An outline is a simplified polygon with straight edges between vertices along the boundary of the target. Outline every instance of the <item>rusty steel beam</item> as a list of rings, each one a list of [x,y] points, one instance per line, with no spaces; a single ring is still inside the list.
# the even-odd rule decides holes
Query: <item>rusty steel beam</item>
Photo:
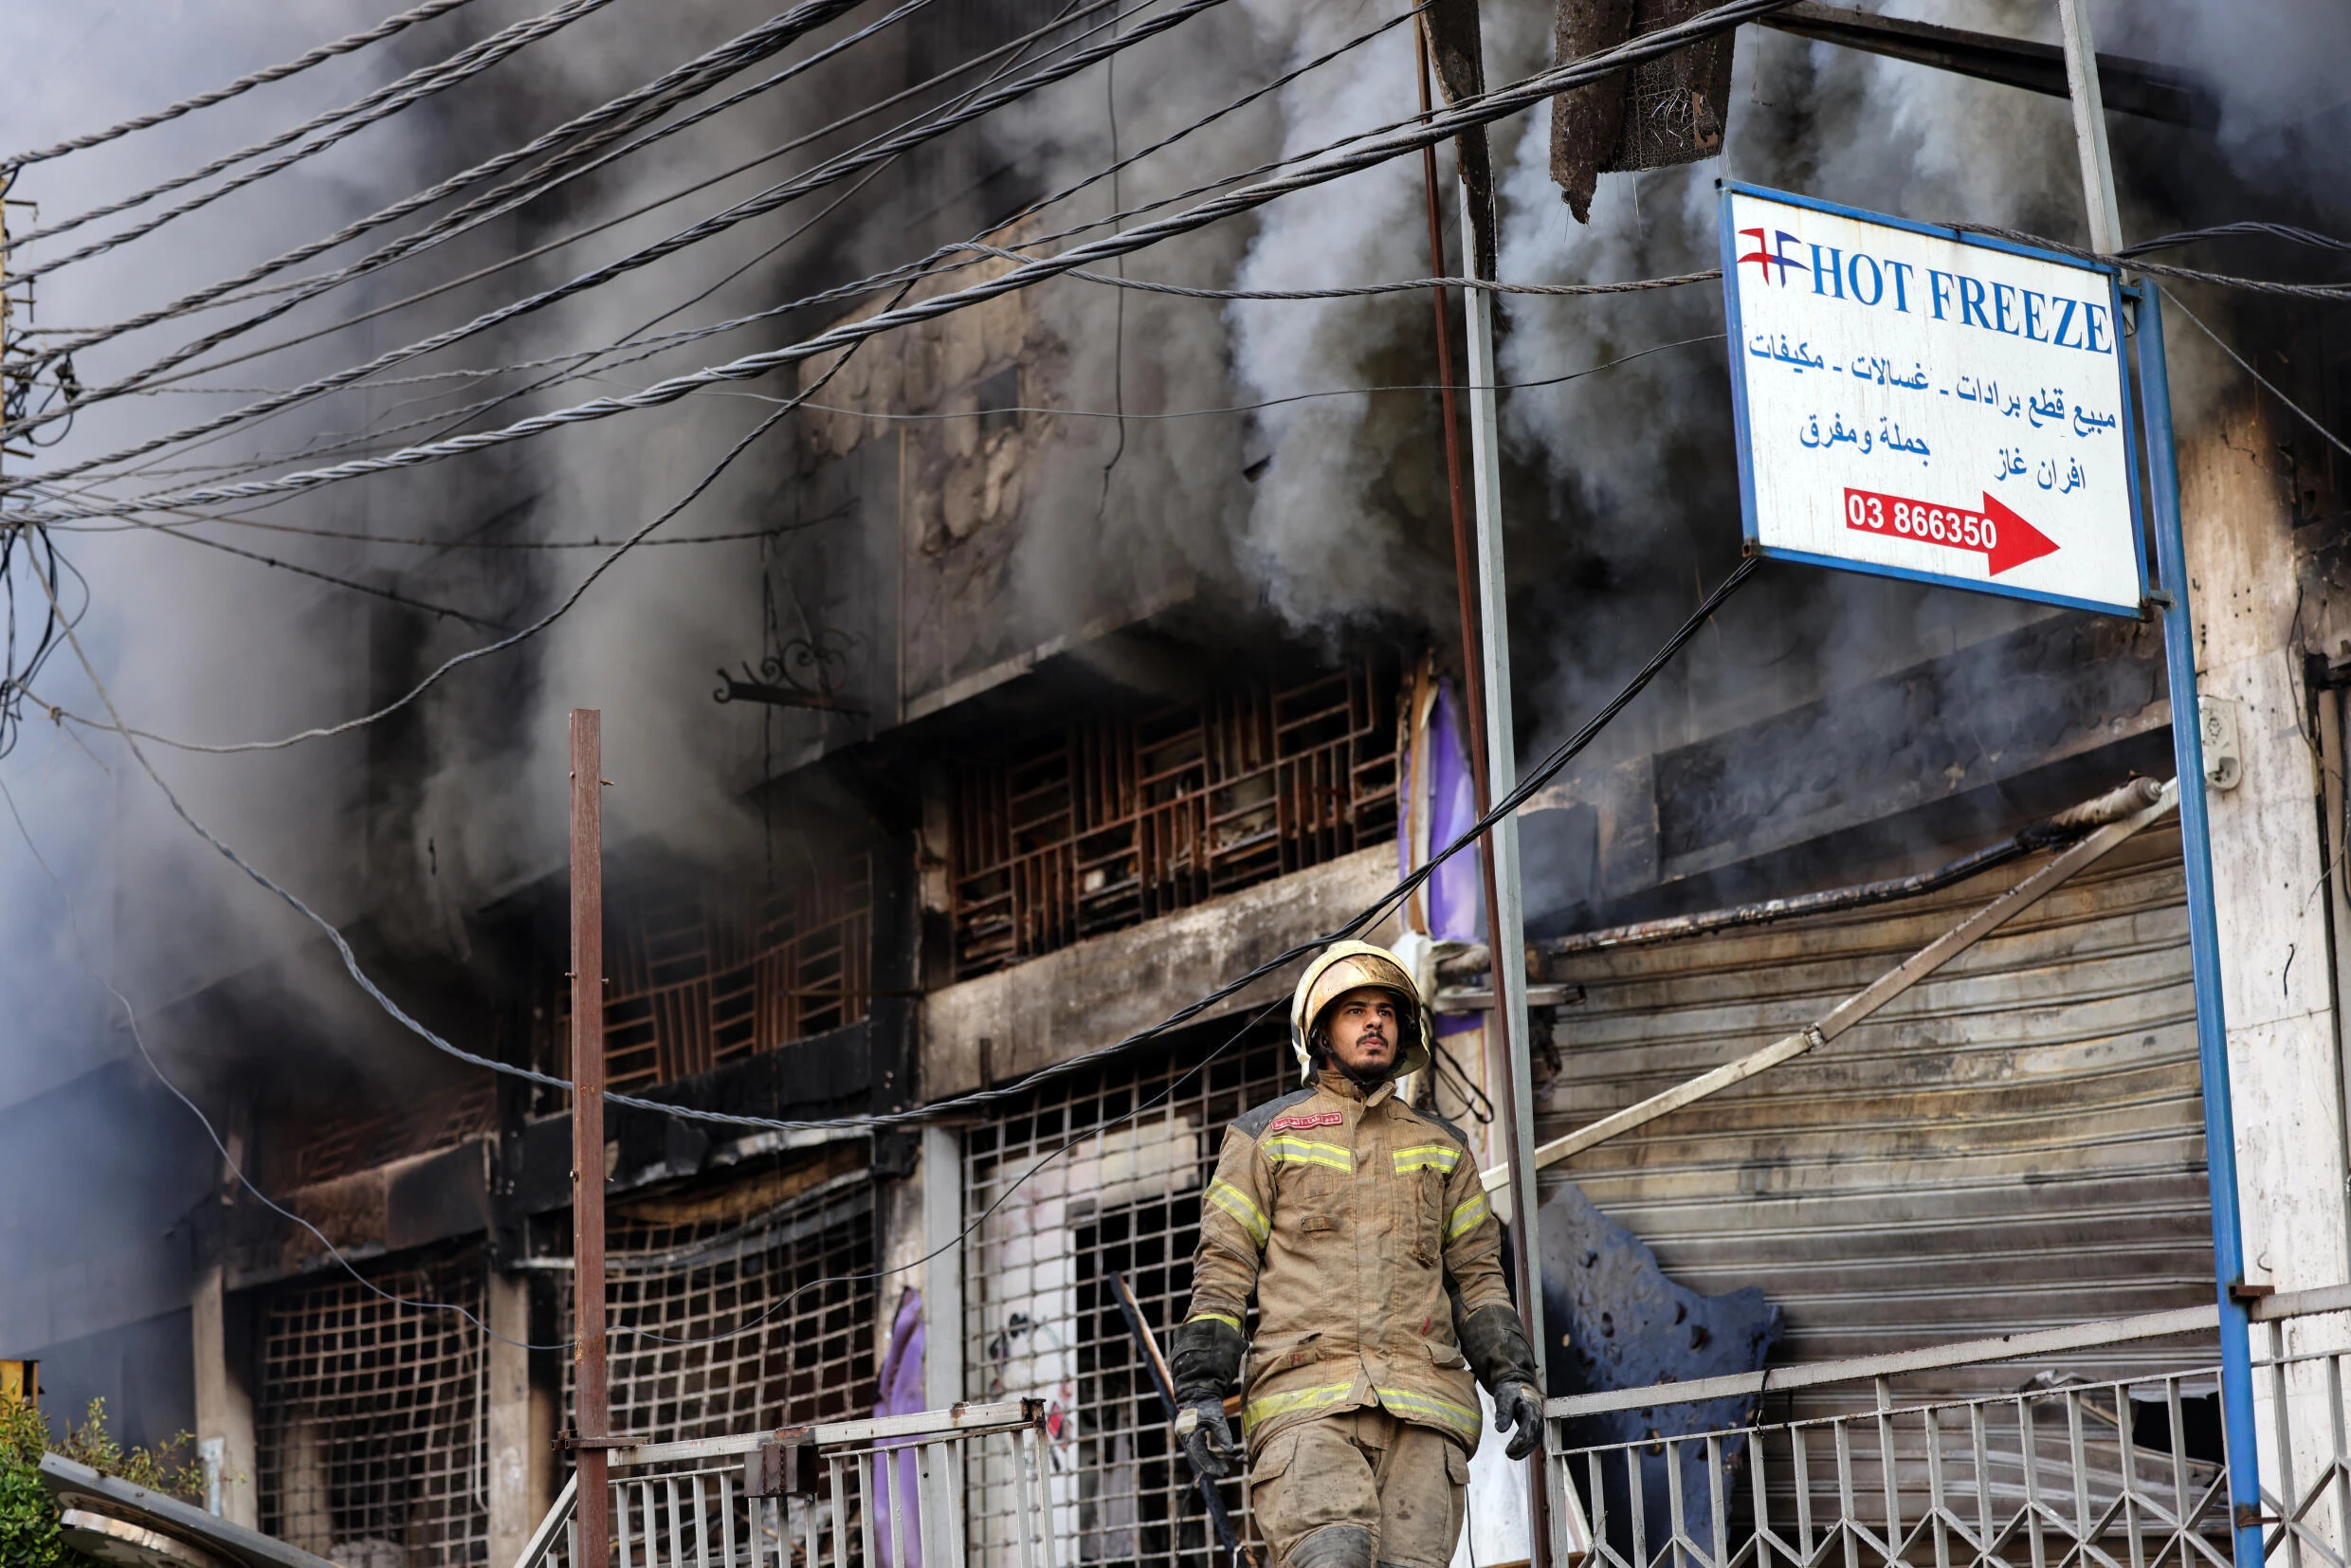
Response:
[[[1874,15],[1807,1],[1758,19],[1758,24],[1816,42],[1828,43],[2058,98],[2069,97],[2065,51],[2060,46],[1921,22]],[[2219,122],[2218,102],[2209,83],[2193,75],[2151,63],[2102,53],[2097,54],[2099,87],[2107,109],[2199,130],[2213,130]]]
[[[1533,945],[1544,956],[1567,956],[1671,940],[1873,905],[1935,892],[2032,853],[2049,848],[2151,805],[2160,788],[2158,780],[2142,777],[2028,827],[2019,832],[1925,872],[1677,916],[1666,917],[1544,939]],[[1481,972],[1488,963],[1481,943],[1448,965],[1440,965],[1440,975]]]
[[[603,897],[601,852],[600,711],[577,708],[571,713],[571,893],[574,1282],[576,1429],[578,1557],[573,1568],[609,1568],[610,1503],[607,1450],[597,1444],[610,1437],[605,1275],[604,1156]]]

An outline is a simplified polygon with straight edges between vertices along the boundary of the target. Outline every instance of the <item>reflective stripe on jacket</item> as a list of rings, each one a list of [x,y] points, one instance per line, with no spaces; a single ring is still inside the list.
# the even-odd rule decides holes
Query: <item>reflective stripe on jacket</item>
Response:
[[[1501,1233],[1487,1205],[1473,1154],[1457,1128],[1400,1103],[1388,1083],[1362,1096],[1343,1075],[1326,1069],[1316,1085],[1248,1112],[1228,1127],[1216,1173],[1206,1193],[1189,1318],[1214,1317],[1241,1328],[1252,1293],[1261,1313],[1244,1380],[1244,1425],[1252,1446],[1302,1419],[1376,1402],[1400,1419],[1439,1428],[1474,1451],[1482,1426],[1474,1381],[1455,1339],[1448,1283],[1460,1294],[1465,1313],[1508,1301],[1500,1262]]]

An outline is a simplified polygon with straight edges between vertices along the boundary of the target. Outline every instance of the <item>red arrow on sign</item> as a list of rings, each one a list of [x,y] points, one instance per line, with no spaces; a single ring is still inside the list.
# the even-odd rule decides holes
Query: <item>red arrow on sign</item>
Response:
[[[2061,547],[1988,492],[1983,494],[1981,511],[1936,505],[1919,501],[1848,487],[1844,493],[1848,528],[1985,555],[1991,576],[2054,553]]]

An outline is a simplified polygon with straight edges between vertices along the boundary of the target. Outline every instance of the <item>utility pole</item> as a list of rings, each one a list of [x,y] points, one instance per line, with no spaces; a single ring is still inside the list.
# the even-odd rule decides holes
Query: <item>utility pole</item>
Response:
[[[1546,1366],[1541,1278],[1535,1235],[1538,1211],[1518,819],[1514,812],[1495,824],[1487,836],[1488,859],[1495,888],[1495,917],[1489,923],[1489,954],[1495,989],[1495,1012],[1504,1057],[1503,1111],[1508,1125],[1509,1184],[1521,1311],[1535,1353],[1539,1377]],[[1491,293],[1468,288],[1465,295],[1482,684],[1485,702],[1485,774],[1492,799],[1507,794],[1516,784],[1515,738],[1500,490],[1497,410]],[[1467,182],[1461,182],[1463,257],[1472,278],[1485,271],[1476,238],[1479,228]]]
[[[1467,526],[1457,428],[1449,318],[1442,287],[1434,299],[1444,438],[1457,579],[1475,805],[1481,818],[1516,779],[1502,540],[1490,295],[1476,289],[1465,290],[1475,504],[1475,531]],[[1502,1105],[1510,1188],[1502,1210],[1512,1222],[1512,1269],[1518,1308],[1535,1357],[1538,1387],[1548,1393],[1539,1245],[1522,922],[1516,817],[1510,815],[1490,830],[1481,859],[1495,1005],[1488,1016],[1494,1051],[1503,1061]],[[1530,1555],[1539,1568],[1547,1568],[1552,1545],[1542,1468],[1539,1463],[1527,1468]],[[1432,276],[1446,275],[1433,147],[1422,151]],[[1484,273],[1481,226],[1467,178],[1459,181],[1464,270],[1474,277]],[[1430,44],[1425,27],[1415,27],[1421,113],[1431,113]]]
[[[1538,1390],[1549,1395],[1532,1111],[1531,1057],[1517,815],[1511,812],[1493,825],[1486,840],[1490,908],[1488,947],[1494,994],[1493,1018],[1504,1065],[1502,1109],[1508,1130],[1508,1177],[1518,1308],[1533,1353]],[[1466,288],[1465,306],[1482,673],[1485,701],[1485,775],[1490,795],[1480,800],[1481,815],[1516,785],[1515,738],[1500,490],[1498,418],[1491,293]],[[1548,1568],[1551,1545],[1544,1466],[1539,1461],[1529,1465],[1530,1552],[1536,1568]],[[1482,280],[1486,272],[1468,180],[1459,183],[1465,271]]]
[[[2060,0],[2060,16],[2071,109],[2087,202],[2092,250],[2112,255],[2121,246],[2122,235],[2094,45],[2084,0]]]
[[[2159,290],[2148,281],[2136,288],[2136,333],[2145,461],[2160,594],[2155,601],[2163,625],[2186,888],[2221,1349],[2221,1399],[2234,1559],[2239,1568],[2258,1568],[2265,1559],[2248,1306],[2243,1295],[2243,1233],[2197,685],[2196,624],[2192,612]],[[2123,244],[2093,40],[2085,0],[2060,0],[2061,31],[2092,248],[2104,256],[2116,254]]]
[[[603,1018],[600,710],[575,709],[571,712],[571,957],[573,1182],[577,1556],[574,1568],[609,1568],[610,1505],[606,1442],[610,1438],[605,1272],[605,1072]]]
[[[1515,757],[1500,528],[1490,298],[1482,291],[1467,290],[1472,462],[1475,465],[1476,521],[1468,526],[1457,428],[1448,311],[1441,288],[1434,290],[1440,392],[1460,608],[1474,798],[1481,818],[1515,781]],[[1515,1285],[1540,1375],[1544,1366],[1540,1268],[1529,1235],[1536,1207],[1525,996],[1524,944],[1514,815],[1491,830],[1482,857],[1490,962],[1494,965],[1497,1005],[1490,1016],[1504,1067],[1502,1088],[1506,1157],[1512,1173],[1511,1200],[1519,1196],[1522,1172],[1524,1203],[1512,1202]],[[1432,276],[1446,275],[1433,148],[1423,149]],[[1467,182],[1461,195],[1464,268],[1474,276],[1481,268]],[[1431,113],[1427,34],[1416,27],[1422,113]]]

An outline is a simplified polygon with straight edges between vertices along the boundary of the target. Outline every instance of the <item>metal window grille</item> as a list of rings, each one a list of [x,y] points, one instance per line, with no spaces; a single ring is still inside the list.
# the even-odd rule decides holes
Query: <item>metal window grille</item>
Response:
[[[287,1134],[301,1139],[285,1153],[282,1169],[271,1169],[279,1185],[306,1186],[417,1155],[436,1152],[494,1130],[496,1119],[496,1083],[486,1075],[473,1074],[465,1084],[380,1103],[358,1101],[300,1119],[301,1125],[285,1127]]]
[[[1121,1314],[1109,1276],[1123,1272],[1161,1345],[1188,1304],[1203,1190],[1230,1120],[1295,1084],[1280,1030],[1263,1025],[1203,1066],[1197,1048],[1058,1081],[1012,1114],[965,1133],[965,1212],[980,1219],[963,1246],[966,1312],[963,1348],[966,1395],[990,1401],[1031,1396],[1047,1402],[1049,1525],[1057,1541],[1076,1543],[1075,1560],[1207,1568],[1214,1553],[1205,1513]],[[1012,1535],[1018,1480],[1004,1462],[973,1460],[969,1537],[975,1562],[1003,1568],[1018,1559]],[[1227,1482],[1227,1501],[1237,1521],[1245,1518],[1246,1483]]]
[[[863,1019],[870,1002],[871,857],[860,854],[806,870],[764,893],[743,880],[658,881],[616,890],[608,906],[606,1048],[609,1085],[622,1090],[676,1081],[737,1059]],[[538,1052],[545,1061],[562,1061],[569,1036],[569,993],[547,1014]]]
[[[724,1436],[869,1414],[877,1398],[875,1233],[869,1181],[862,1173],[837,1179],[782,1209],[738,1222],[671,1221],[616,1213],[608,1225],[609,1387],[611,1430],[657,1442]],[[572,1321],[569,1278],[561,1292],[565,1322]],[[566,1359],[566,1410],[572,1409],[571,1364]]]
[[[1394,834],[1396,808],[1394,680],[1364,665],[1283,689],[1256,686],[1143,717],[1084,721],[1010,755],[966,764],[957,771],[951,852],[956,974],[964,978],[1340,856]]]
[[[486,1364],[481,1329],[460,1312],[400,1304],[343,1277],[290,1285],[273,1291],[265,1304],[258,1422],[261,1516],[264,1531],[351,1568],[436,1568],[486,1561]],[[443,1265],[374,1272],[373,1282],[394,1297],[460,1305],[478,1318],[483,1301],[483,1258],[476,1250]]]

